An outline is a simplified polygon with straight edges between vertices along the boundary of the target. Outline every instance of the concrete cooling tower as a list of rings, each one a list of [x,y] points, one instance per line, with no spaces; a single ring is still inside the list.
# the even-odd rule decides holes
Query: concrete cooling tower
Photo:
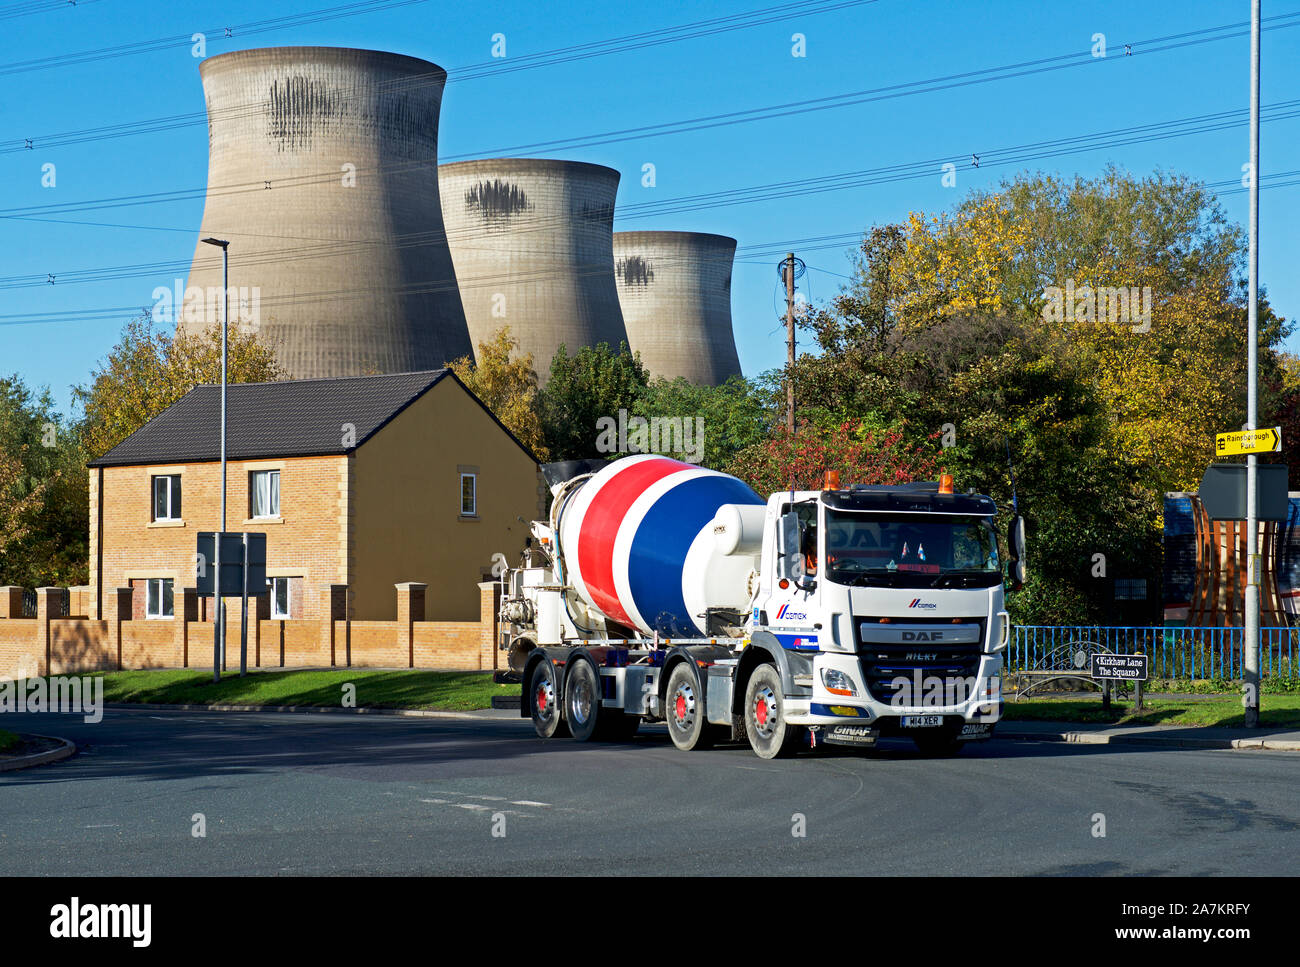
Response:
[[[210,127],[208,189],[200,236],[229,240],[232,327],[239,322],[260,332],[292,378],[349,376],[431,369],[472,351],[443,229],[437,174],[438,125],[445,70],[424,60],[381,52],[339,48],[287,47],[246,50],[211,57],[200,65]],[[188,304],[177,323],[183,331],[208,326],[220,319],[221,251],[199,242],[188,283],[211,293],[200,311]]]
[[[613,275],[612,224],[619,172],[600,165],[556,160],[492,159],[445,164],[439,170],[442,209],[469,332],[476,347],[506,325],[523,352],[531,353],[542,383],[546,382],[551,357],[562,343],[571,356],[581,347],[604,342],[616,349],[627,338]]]
[[[699,385],[716,385],[741,372],[732,329],[730,287],[736,239],[712,234],[664,231],[629,231],[614,234],[615,275],[630,347],[638,353],[653,377],[680,378]]]

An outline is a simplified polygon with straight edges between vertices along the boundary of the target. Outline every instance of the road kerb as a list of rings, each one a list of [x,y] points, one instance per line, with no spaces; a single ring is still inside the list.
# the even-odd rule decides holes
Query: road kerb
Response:
[[[27,733],[36,738],[46,739],[62,743],[59,748],[29,755],[7,759],[0,759],[0,772],[8,772],[37,766],[63,760],[72,756],[76,751],[75,743],[60,737],[38,735]]]
[[[1183,736],[1164,736],[1148,734],[1120,734],[1094,731],[1020,732],[999,729],[996,737],[1015,740],[1063,742],[1075,744],[1098,745],[1123,744],[1210,750],[1261,751],[1279,751],[1300,752],[1300,741],[1286,739],[1222,738],[1198,738]]]

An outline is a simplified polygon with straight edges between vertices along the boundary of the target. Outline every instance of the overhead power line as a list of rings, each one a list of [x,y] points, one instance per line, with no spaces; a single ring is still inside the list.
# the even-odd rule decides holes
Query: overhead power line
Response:
[[[743,264],[766,263],[773,257],[795,246],[805,252],[841,249],[862,240],[862,231],[855,231],[794,239],[786,239],[737,247],[735,261]],[[508,283],[517,284],[549,278],[549,272],[540,272],[529,275],[516,272],[456,279],[443,278],[413,282],[395,289],[384,289],[384,293],[415,294],[443,292],[453,289],[479,289]],[[139,311],[141,306],[120,306],[0,315],[0,325],[50,324],[118,319],[127,313]],[[372,298],[379,289],[354,287],[350,288],[266,298],[261,301],[262,308],[272,315],[276,309],[305,304],[337,303]],[[1300,168],[1271,174],[1260,190],[1300,185]],[[1240,180],[1235,178],[1205,184],[1206,188],[1223,188],[1226,195],[1240,191]],[[575,277],[600,274],[610,271],[607,262],[578,267]],[[925,173],[924,177],[933,177],[933,170]]]
[[[1246,124],[1247,112],[1243,109],[1194,116],[1012,146],[982,148],[972,154],[942,156],[831,175],[792,180],[624,205],[614,210],[617,220],[634,220],[936,177],[944,163],[953,163],[955,171],[999,168],[1106,148],[1154,142],[1229,129]],[[477,235],[471,231],[448,232],[444,230],[408,233],[372,239],[318,239],[295,236],[270,236],[280,241],[305,242],[252,253],[239,260],[243,267],[265,266],[305,259],[348,256],[363,257],[368,247],[383,246],[394,250],[446,243],[467,246]],[[0,277],[0,289],[43,288],[51,284],[62,285],[156,276],[161,272],[183,272],[192,264],[189,258],[144,263]],[[1265,106],[1262,120],[1270,122],[1300,117],[1300,98]],[[569,219],[566,214],[532,219],[518,228],[517,233],[550,232]],[[3,217],[65,222],[55,219],[40,219],[22,209],[0,212]],[[194,229],[115,225],[119,227],[194,233]],[[222,231],[233,238],[266,238],[257,234]],[[220,255],[212,257],[211,266],[219,264]]]
[[[31,15],[70,9],[80,6],[85,6],[100,0],[29,0],[29,2],[21,2],[8,5],[0,9],[0,21],[9,20]]]
[[[182,34],[102,48],[0,64],[0,76],[50,69],[181,47],[189,47],[194,43],[193,34],[197,32],[223,38],[245,37],[276,30],[296,27],[373,12],[429,2],[429,0],[361,0],[356,2],[290,15],[237,24],[224,24]]]
[[[351,288],[261,299],[261,308],[273,316],[275,309],[307,304],[337,304],[342,301],[358,301],[373,298],[377,292],[411,295],[449,291],[454,288],[482,288],[500,284],[504,281],[519,282],[549,278],[549,273],[539,272],[527,277],[518,274],[475,277],[462,283],[446,279],[419,281],[391,289]],[[785,239],[737,247],[734,262],[767,266],[772,258],[796,246],[803,252],[837,250],[861,241],[863,233],[859,230],[797,239]],[[127,314],[140,312],[145,307],[140,305],[0,314],[0,326],[65,324],[70,323],[119,320]],[[574,273],[577,278],[608,272],[607,264],[593,264],[581,267]],[[1287,181],[1261,183],[1261,190],[1300,185],[1300,176]],[[1240,189],[1239,178],[1206,184],[1207,189],[1216,186],[1239,186],[1222,192],[1229,195]],[[1299,176],[1299,170],[1277,173],[1274,178]]]
[[[801,0],[776,6],[608,39],[469,65],[463,69],[467,78],[514,71],[675,42],[688,39],[861,5],[875,3],[880,0]],[[0,64],[0,76],[62,67],[170,49],[191,47],[194,32],[220,39],[234,39],[373,12],[425,3],[429,0],[363,0],[356,2],[290,15],[236,24],[223,24],[196,31],[108,47]]]
[[[1094,57],[1090,48],[1048,57],[810,99],[586,135],[478,150],[441,157],[444,162],[464,159],[514,155],[524,152],[590,147],[815,112],[959,88],[1091,64],[1122,61],[1131,56],[1164,52],[1244,36],[1249,29],[1249,22],[1227,24],[1127,43],[1128,55],[1103,58]],[[218,124],[263,113],[261,103],[250,103],[214,112],[210,119],[205,112],[192,112],[32,137],[0,140],[0,155],[159,132],[208,123]],[[384,94],[394,94],[443,82],[441,72],[412,75],[384,83]],[[1300,11],[1268,17],[1264,30],[1283,29],[1300,25]],[[360,96],[354,89],[334,90],[334,95],[345,100]]]

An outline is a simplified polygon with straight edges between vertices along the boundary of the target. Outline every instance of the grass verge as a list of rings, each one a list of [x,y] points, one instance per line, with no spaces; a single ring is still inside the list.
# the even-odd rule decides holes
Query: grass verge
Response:
[[[16,747],[20,744],[20,737],[16,734],[8,731],[0,730],[0,753],[5,753]]]
[[[1240,695],[1230,694],[1217,699],[1181,702],[1175,699],[1145,699],[1142,713],[1136,713],[1130,698],[1121,703],[1113,702],[1110,710],[1104,710],[1099,699],[1050,699],[1026,698],[1018,702],[1006,701],[1003,721],[1053,721],[1132,725],[1158,725],[1244,727],[1243,712]],[[1261,697],[1260,723],[1265,727],[1300,727],[1300,694],[1266,694]]]
[[[211,672],[187,670],[136,671],[93,673],[104,680],[104,701],[114,703],[269,705],[341,708],[352,685],[355,707],[460,711],[490,708],[493,695],[517,695],[518,685],[495,685],[490,672],[397,671],[344,669],[340,670],[250,671],[244,679],[226,672],[219,683],[213,683]]]

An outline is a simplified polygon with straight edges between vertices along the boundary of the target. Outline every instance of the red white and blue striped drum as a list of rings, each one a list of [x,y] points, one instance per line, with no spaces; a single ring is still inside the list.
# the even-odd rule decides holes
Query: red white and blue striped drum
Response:
[[[745,611],[749,602],[747,579],[755,563],[750,555],[727,555],[720,550],[710,526],[720,507],[731,504],[763,506],[764,501],[747,485],[735,477],[657,455],[636,455],[612,462],[586,481],[561,509],[559,528],[568,580],[588,603],[610,620],[643,633],[672,637],[697,637],[706,635],[705,609],[719,607]]]

